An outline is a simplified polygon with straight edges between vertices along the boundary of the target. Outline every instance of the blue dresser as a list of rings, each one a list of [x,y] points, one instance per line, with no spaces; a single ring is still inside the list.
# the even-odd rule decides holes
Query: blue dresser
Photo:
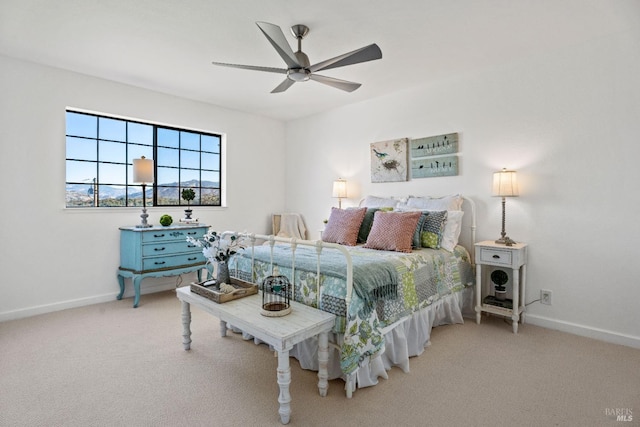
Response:
[[[138,307],[140,298],[140,282],[147,277],[173,276],[196,271],[200,282],[201,272],[206,265],[207,260],[202,253],[202,249],[186,241],[187,236],[198,238],[202,237],[208,230],[208,226],[200,224],[198,225],[141,228],[133,227],[120,227],[120,266],[118,270],[118,279],[120,291],[116,299],[121,300],[125,290],[124,278],[132,278],[135,294],[133,308]]]

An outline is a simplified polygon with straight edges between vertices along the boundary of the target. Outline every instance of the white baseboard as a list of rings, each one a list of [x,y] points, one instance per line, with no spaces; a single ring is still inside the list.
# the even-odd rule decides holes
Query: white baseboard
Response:
[[[606,330],[558,320],[526,313],[526,323],[550,329],[556,330],[603,341],[611,343],[640,349],[640,337],[622,334]],[[95,304],[113,301],[116,299],[118,292],[114,292],[106,294],[32,307],[8,312],[0,313],[0,322],[19,319],[61,310]],[[158,284],[148,288],[142,287],[141,292],[142,295],[155,292],[165,291],[175,287],[175,283],[167,283],[163,284]],[[130,299],[133,295],[133,290],[128,288],[123,297],[125,299]]]
[[[597,328],[595,328],[569,322],[561,321],[527,313],[526,316],[526,323],[550,329],[557,330],[602,341],[640,349],[640,337],[636,336],[628,335]]]
[[[111,293],[53,303],[0,313],[0,322],[19,319],[38,315],[67,309],[107,302],[115,301],[119,291]],[[164,284],[156,284],[151,287],[141,287],[141,295],[157,292],[165,291],[176,287],[175,283],[166,283]],[[128,300],[133,307],[133,302],[132,298],[134,293],[130,286],[126,286],[122,301]]]

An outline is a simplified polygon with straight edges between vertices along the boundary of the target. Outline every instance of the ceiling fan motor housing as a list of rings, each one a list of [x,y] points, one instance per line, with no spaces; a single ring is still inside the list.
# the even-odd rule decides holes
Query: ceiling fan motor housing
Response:
[[[310,72],[305,69],[301,68],[299,69],[289,69],[287,72],[287,77],[291,80],[297,82],[301,82],[306,81],[310,79]]]

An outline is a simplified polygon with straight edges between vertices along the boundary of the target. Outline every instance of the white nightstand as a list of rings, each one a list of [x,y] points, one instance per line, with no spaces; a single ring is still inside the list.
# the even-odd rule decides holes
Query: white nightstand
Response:
[[[480,325],[482,312],[487,312],[512,318],[513,324],[513,332],[517,333],[519,319],[524,324],[525,316],[524,312],[525,308],[526,271],[527,255],[527,243],[517,243],[512,246],[508,246],[490,241],[483,241],[475,244],[476,276],[476,321]],[[482,266],[506,267],[512,269],[512,290],[513,298],[509,308],[509,300],[499,300],[492,297],[487,286],[483,286]],[[487,289],[484,293],[482,288]]]

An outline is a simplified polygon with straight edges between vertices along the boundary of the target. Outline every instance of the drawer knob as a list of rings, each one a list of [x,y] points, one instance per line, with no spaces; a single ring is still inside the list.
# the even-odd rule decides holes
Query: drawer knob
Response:
[[[162,265],[166,263],[167,262],[164,261],[160,262],[155,262],[155,265]]]
[[[192,257],[194,258],[188,258],[188,261],[192,261],[197,260],[197,257]]]
[[[496,254],[497,255],[493,255],[494,260],[495,259],[499,259],[500,257],[500,256]]]
[[[154,248],[154,251],[164,251],[165,249],[165,247],[161,247],[163,248]]]
[[[155,239],[156,238],[160,238],[165,236],[165,234],[154,234]]]

